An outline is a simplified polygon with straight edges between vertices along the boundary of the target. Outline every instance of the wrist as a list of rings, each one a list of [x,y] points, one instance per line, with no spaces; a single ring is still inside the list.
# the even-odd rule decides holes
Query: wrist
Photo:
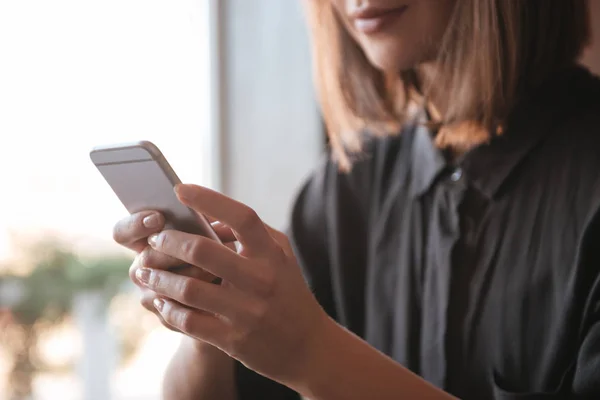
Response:
[[[163,387],[165,399],[236,399],[236,394],[233,359],[215,347],[183,335],[179,348],[172,359],[164,377]]]
[[[395,399],[400,394],[407,398],[451,399],[451,396],[427,382],[420,377],[369,345],[361,339],[332,320],[328,319],[307,355],[300,378],[292,388],[306,398],[315,399],[361,399],[370,398],[376,389],[382,393],[378,398]]]
[[[301,363],[301,367],[299,371],[298,378],[292,388],[305,397],[310,398],[318,398],[317,394],[322,392],[321,388],[331,382],[330,374],[332,366],[331,361],[335,359],[339,346],[343,344],[343,338],[348,332],[336,322],[323,312],[323,317],[320,323],[319,329],[316,329]]]
[[[181,342],[180,349],[181,353],[187,354],[189,358],[204,363],[213,363],[217,360],[232,360],[227,354],[210,344],[184,335]]]

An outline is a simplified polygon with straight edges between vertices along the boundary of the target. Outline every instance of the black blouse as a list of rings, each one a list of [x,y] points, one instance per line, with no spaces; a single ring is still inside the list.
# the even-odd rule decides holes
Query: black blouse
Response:
[[[431,132],[421,124],[407,125],[398,136],[370,140],[366,151],[349,174],[340,173],[332,162],[326,161],[301,190],[292,215],[290,235],[307,280],[321,305],[332,317],[371,344],[428,381],[462,399],[600,399],[600,145],[600,81],[579,67],[558,74],[551,82],[531,92],[513,112],[504,134],[466,154],[457,165],[451,165],[433,144]],[[238,365],[237,378],[240,399],[298,399],[294,393]]]

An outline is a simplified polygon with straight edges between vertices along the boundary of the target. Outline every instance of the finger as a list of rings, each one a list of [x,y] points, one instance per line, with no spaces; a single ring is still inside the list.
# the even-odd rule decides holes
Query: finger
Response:
[[[164,321],[158,312],[154,305],[154,300],[161,297],[157,293],[147,288],[142,288],[141,291],[142,294],[140,300],[141,305],[147,310],[157,315],[163,324]],[[199,312],[203,312],[205,311],[197,310]],[[173,330],[175,328],[169,327]],[[170,299],[174,302],[175,300]],[[185,307],[184,305],[180,304],[181,305]],[[213,314],[207,313],[213,315]]]
[[[231,228],[219,221],[217,221],[210,223],[213,229],[221,241],[222,243],[226,243],[233,242],[237,241],[237,237]]]
[[[293,250],[288,238],[286,234],[269,226],[269,225],[265,224],[266,229],[275,241],[284,252],[288,256],[293,256]]]
[[[144,288],[142,288],[141,292],[140,303],[145,309],[153,313],[156,313],[157,311],[153,304],[154,299],[158,296],[152,291],[148,289]]]
[[[222,194],[200,186],[194,185],[183,185],[181,184],[176,186],[176,193],[180,201],[185,205],[201,213],[212,216],[230,227],[237,233],[237,238],[248,252],[262,254],[272,251],[275,243],[265,226],[254,210],[244,204],[234,200]]]
[[[265,285],[270,284],[266,279],[267,270],[258,268],[249,268],[245,265],[248,260],[223,245],[212,240],[201,236],[173,230],[165,230],[149,238],[150,245],[156,250],[206,270],[242,289],[251,290],[262,290]]]
[[[158,311],[154,305],[154,302],[158,297],[156,293],[148,289],[143,288],[141,291],[142,294],[140,300],[141,305],[147,310],[154,314],[158,318],[160,323],[165,327],[170,330],[181,333],[181,331],[167,323],[162,316]]]
[[[216,221],[211,224],[215,232],[218,236],[222,243],[227,247],[235,252],[238,252],[237,244],[239,243],[235,234],[231,228],[221,222]]]
[[[164,320],[164,318],[155,309],[154,313],[157,318],[158,318],[161,325],[171,331],[178,333],[182,333],[180,330],[172,326]]]
[[[224,339],[229,335],[230,328],[228,324],[220,318],[184,307],[171,300],[157,298],[154,303],[156,308],[166,323],[175,328],[188,335],[213,345],[222,349]]]
[[[148,289],[142,289],[142,295],[140,301],[141,305],[147,310],[151,312],[156,315],[162,325],[171,330],[178,332],[181,332],[174,327],[173,327],[166,322],[162,316],[154,306],[154,301],[157,297],[155,293]]]
[[[145,239],[152,234],[158,232],[164,228],[165,219],[160,213],[152,211],[146,211],[137,213],[131,215],[118,221],[113,228],[113,239],[119,244],[137,252],[142,251],[146,246]]]
[[[217,277],[206,270],[190,265],[183,261],[170,256],[164,253],[155,250],[146,242],[146,248],[140,253],[136,257],[130,268],[129,274],[130,278],[136,285],[141,286],[141,283],[137,281],[135,274],[136,270],[140,268],[146,268],[172,270],[176,270],[177,274],[202,280],[208,282],[212,282]]]
[[[246,321],[245,317],[252,315],[253,302],[241,292],[191,278],[185,277],[165,271],[160,270],[140,269],[137,273],[138,280],[143,283],[160,297],[174,300],[183,305],[194,309],[224,316],[233,321]]]
[[[157,251],[152,248],[146,241],[147,247],[136,257],[136,261],[139,267],[153,268],[162,269],[167,269],[177,267],[186,264],[181,260],[177,259],[168,255]]]

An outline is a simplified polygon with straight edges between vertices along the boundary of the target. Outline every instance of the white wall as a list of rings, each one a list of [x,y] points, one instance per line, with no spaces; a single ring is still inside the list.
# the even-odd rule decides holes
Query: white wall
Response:
[[[291,202],[299,185],[316,163],[323,151],[322,132],[312,83],[309,44],[301,5],[299,0],[216,0],[220,8],[220,56],[220,85],[223,90],[220,101],[221,161],[220,169],[221,181],[218,187],[224,192],[253,207],[266,222],[278,228],[284,227],[287,221]]]

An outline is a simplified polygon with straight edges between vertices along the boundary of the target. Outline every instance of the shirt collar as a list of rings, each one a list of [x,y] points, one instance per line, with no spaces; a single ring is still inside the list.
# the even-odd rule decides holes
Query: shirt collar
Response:
[[[464,178],[475,188],[490,199],[497,195],[503,185],[526,157],[560,121],[567,113],[581,103],[578,96],[589,82],[590,74],[582,68],[578,67],[564,71],[523,99],[512,114],[502,135],[493,138],[489,143],[478,146],[463,156],[457,167],[462,169]],[[410,191],[413,196],[420,196],[427,192],[441,173],[451,168],[442,151],[435,146],[431,130],[422,124],[414,128],[412,136],[411,166],[410,179],[411,177]]]

